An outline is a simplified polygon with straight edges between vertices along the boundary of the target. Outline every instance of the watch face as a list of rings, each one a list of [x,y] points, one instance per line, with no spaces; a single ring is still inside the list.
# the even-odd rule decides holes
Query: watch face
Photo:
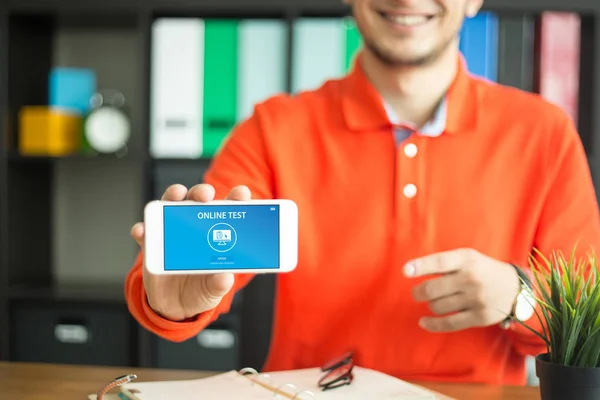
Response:
[[[116,152],[124,146],[129,138],[130,134],[130,124],[129,120],[125,114],[117,108],[109,107],[103,107],[92,112],[88,117],[85,123],[85,134],[88,142],[93,149],[99,152],[106,153]]]
[[[515,316],[518,320],[523,321],[529,320],[533,316],[535,312],[535,299],[528,290],[522,290],[518,296],[515,309]]]

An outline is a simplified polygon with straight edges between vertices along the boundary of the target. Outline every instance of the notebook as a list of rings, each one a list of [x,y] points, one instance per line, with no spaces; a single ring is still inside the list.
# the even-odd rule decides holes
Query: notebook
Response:
[[[253,400],[278,399],[313,400],[347,400],[371,398],[381,400],[389,399],[400,400],[456,400],[447,396],[370,369],[354,366],[354,379],[351,384],[322,392],[317,383],[322,373],[319,368],[314,368],[266,373],[246,373],[246,369],[239,371],[231,371],[204,378],[190,380],[133,382],[122,385],[118,398],[126,398],[132,400],[156,400],[173,399],[182,400],[193,399],[212,400],[235,399]],[[96,396],[89,396],[91,400]],[[110,399],[105,395],[105,400]]]

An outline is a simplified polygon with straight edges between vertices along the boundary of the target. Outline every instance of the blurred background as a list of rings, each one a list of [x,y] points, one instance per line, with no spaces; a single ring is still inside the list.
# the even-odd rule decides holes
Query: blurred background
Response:
[[[138,249],[128,234],[132,224],[142,219],[144,203],[160,197],[167,186],[176,182],[190,186],[202,181],[204,172],[232,127],[252,112],[253,105],[274,94],[316,88],[327,79],[345,75],[362,41],[342,0],[3,0],[0,5],[0,224],[0,360],[195,369],[219,371],[262,365],[269,346],[274,283],[272,277],[258,277],[237,297],[232,310],[199,335],[183,343],[169,343],[145,331],[130,317],[124,300],[123,284]],[[460,35],[460,46],[471,72],[490,80],[534,92],[563,107],[576,122],[596,178],[600,111],[600,42],[598,24],[600,4],[597,0],[487,0],[481,13],[465,23]]]

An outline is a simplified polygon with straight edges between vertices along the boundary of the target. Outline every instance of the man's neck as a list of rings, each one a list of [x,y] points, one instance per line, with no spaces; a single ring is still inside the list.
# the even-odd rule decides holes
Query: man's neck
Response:
[[[400,123],[409,123],[421,128],[431,119],[455,77],[457,70],[457,64],[458,50],[449,50],[445,52],[434,62],[426,66],[392,68],[379,61],[375,55],[366,50],[362,58],[362,66],[368,78],[396,115]]]

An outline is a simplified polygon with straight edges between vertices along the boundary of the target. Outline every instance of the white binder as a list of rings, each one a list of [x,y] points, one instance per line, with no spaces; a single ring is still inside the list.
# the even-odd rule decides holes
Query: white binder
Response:
[[[296,93],[302,91],[316,89],[329,79],[341,77],[345,71],[345,54],[346,34],[343,20],[339,18],[302,18],[293,23],[292,76],[292,92]]]
[[[156,158],[199,158],[202,153],[203,67],[204,25],[202,19],[188,18],[163,18],[155,21],[152,28],[152,39],[150,103],[150,154]]]
[[[196,18],[163,18],[155,21],[152,31],[151,111],[150,151],[153,158],[199,158],[212,156],[212,151],[206,141],[208,132],[203,132],[204,120],[204,102],[211,102],[206,96],[204,83],[206,79],[228,79],[223,75],[210,77],[205,62],[213,63],[210,70],[214,75],[215,63],[222,62],[214,57],[207,59],[206,53],[207,27],[204,20]],[[253,114],[255,105],[276,94],[286,91],[287,24],[282,20],[256,19],[248,19],[237,22],[236,49],[227,49],[237,54],[237,64],[233,69],[231,65],[223,66],[226,71],[229,67],[237,73],[230,78],[238,81],[235,96],[228,92],[211,95],[220,96],[218,100],[229,99],[235,104],[236,112],[234,119],[239,122]],[[210,140],[214,145],[214,133]]]
[[[238,104],[238,121],[251,116],[255,104],[263,101],[276,94],[286,91],[286,77],[287,28],[285,22],[278,20],[256,20],[242,20],[239,27],[239,45],[238,49],[239,59],[238,73],[239,83],[237,100]]]

